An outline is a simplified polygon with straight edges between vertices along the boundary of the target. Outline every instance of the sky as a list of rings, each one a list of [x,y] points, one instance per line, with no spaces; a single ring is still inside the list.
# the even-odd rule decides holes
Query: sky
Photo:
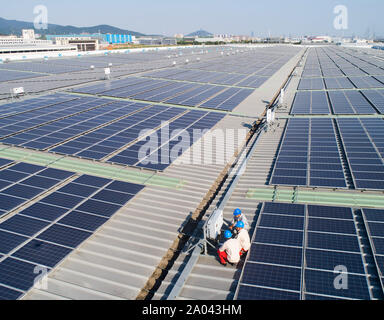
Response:
[[[103,0],[67,0],[63,1],[53,0],[18,0],[8,1],[6,6],[1,6],[0,17],[7,19],[19,20],[32,22],[35,17],[33,10],[36,5],[45,5],[48,10],[48,23],[79,26],[92,26],[102,24],[107,24],[124,29],[150,34],[173,35],[177,33],[186,34],[201,29],[217,34],[232,34],[253,35],[262,37],[270,35],[274,36],[281,35],[289,36],[310,35],[333,35],[337,36],[348,35],[366,36],[373,33],[379,36],[384,36],[384,0],[251,0]],[[345,5],[348,10],[348,29],[344,31],[334,29],[334,20],[336,16],[333,11],[336,5]]]

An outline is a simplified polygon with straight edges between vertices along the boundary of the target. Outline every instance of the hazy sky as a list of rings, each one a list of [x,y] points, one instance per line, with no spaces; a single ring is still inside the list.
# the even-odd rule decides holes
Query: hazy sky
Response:
[[[250,35],[253,31],[255,36],[266,36],[269,32],[273,35],[312,35],[319,34],[342,35],[341,31],[333,29],[333,21],[335,17],[333,10],[336,5],[344,5],[348,8],[349,16],[349,27],[345,34],[366,35],[368,30],[379,35],[384,35],[384,0],[378,0],[271,0],[123,0],[22,0],[7,1],[7,6],[1,5],[0,16],[7,19],[23,20],[32,22],[34,18],[33,9],[35,5],[47,5],[49,23],[80,26],[91,26],[101,24],[108,24],[125,29],[151,34],[161,34],[172,35],[176,33],[190,33],[201,28],[213,33],[225,33]]]

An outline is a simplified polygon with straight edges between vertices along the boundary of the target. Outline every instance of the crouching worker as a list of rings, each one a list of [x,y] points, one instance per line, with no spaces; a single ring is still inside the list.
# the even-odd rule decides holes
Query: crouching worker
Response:
[[[239,262],[240,258],[240,253],[242,248],[239,240],[237,239],[233,239],[232,237],[232,233],[228,230],[226,230],[224,234],[225,238],[227,239],[223,245],[222,245],[218,251],[218,253],[221,264],[226,265],[228,261],[230,264],[234,264]]]
[[[237,222],[242,221],[244,224],[244,228],[247,230],[249,230],[249,225],[248,221],[246,217],[242,212],[241,210],[237,208],[237,209],[234,210],[233,215],[233,219],[230,226],[229,227],[231,230],[236,226]]]
[[[245,227],[243,222],[242,221],[238,221],[235,226],[237,233],[236,239],[238,239],[240,243],[241,247],[241,250],[240,255],[241,255],[249,250],[251,245],[250,240],[250,238],[248,232],[244,227]]]

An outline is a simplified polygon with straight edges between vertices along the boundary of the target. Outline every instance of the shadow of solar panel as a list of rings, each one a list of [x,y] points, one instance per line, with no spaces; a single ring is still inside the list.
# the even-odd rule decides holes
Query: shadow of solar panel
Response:
[[[90,231],[94,231],[106,222],[109,219],[77,211],[73,211],[66,215],[66,216],[57,222],[61,224],[87,230]]]
[[[322,271],[318,271],[306,269],[304,278],[305,280],[306,292],[310,293],[321,294],[339,297],[353,298],[355,299],[370,300],[370,295],[367,283],[367,280],[365,276],[354,275],[348,274],[348,288],[340,290],[341,289],[336,289],[334,285],[335,275],[333,272]]]
[[[19,213],[20,214],[50,221],[54,221],[55,220],[69,210],[65,208],[58,207],[54,205],[45,204],[40,202],[38,202],[33,204]]]
[[[11,256],[49,267],[53,267],[72,251],[71,249],[59,246],[45,242],[37,240],[32,240],[25,245],[14,253]]]
[[[23,237],[25,236],[18,235],[4,231],[0,231],[0,253],[4,254],[8,254],[9,252],[17,247],[22,243],[28,239],[29,238]]]
[[[277,266],[255,263],[247,263],[244,268],[243,272],[242,283],[245,284],[261,286],[280,289],[284,289],[296,291],[300,291],[301,281],[301,268],[297,268]]]
[[[335,234],[331,234],[312,232],[307,232],[307,247],[310,248],[326,249],[344,251],[355,252],[360,253],[360,247],[356,236]]]
[[[364,275],[365,271],[361,254],[327,251],[319,250],[307,249],[305,253],[306,259],[306,264],[307,268],[323,270],[334,271],[336,267],[341,265],[345,266],[350,273],[355,273]]]
[[[17,300],[22,294],[21,292],[14,290],[11,289],[0,285],[0,300]]]
[[[92,233],[68,227],[55,224],[39,235],[38,238],[41,240],[49,241],[49,242],[73,248],[75,248],[81,244],[85,240],[92,235]]]
[[[237,297],[238,300],[300,300],[300,293],[296,292],[287,291],[272,289],[256,287],[254,286],[240,285]]]
[[[294,266],[301,267],[302,261],[302,248],[297,248],[281,246],[277,246],[253,243],[249,255],[248,261],[261,263],[282,265],[289,266]]]
[[[31,236],[38,232],[48,225],[49,223],[45,221],[35,219],[19,215],[15,215],[0,224],[0,229],[17,233],[25,235]]]

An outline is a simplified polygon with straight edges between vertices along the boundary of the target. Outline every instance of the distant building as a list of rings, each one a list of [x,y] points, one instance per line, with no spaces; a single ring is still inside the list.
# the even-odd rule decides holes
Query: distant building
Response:
[[[52,45],[52,41],[46,40],[39,40],[35,38],[34,30],[24,29],[22,31],[22,37],[12,36],[0,36],[0,46],[14,47],[15,46],[31,46],[48,45]]]
[[[35,38],[34,30],[30,29],[23,29],[22,32],[22,37],[12,36],[0,36],[0,54],[17,54],[36,53],[68,51],[77,51],[76,47],[67,44],[63,45],[54,45],[52,40],[40,40]]]
[[[177,40],[176,38],[168,37],[138,37],[137,40],[138,43],[144,45],[175,45],[177,44]]]
[[[61,37],[53,38],[54,43],[57,45],[65,46],[72,45],[76,46],[78,51],[92,51],[99,50],[100,41],[97,39],[85,36],[79,37],[70,37],[72,36],[67,37],[63,37],[59,36]]]

